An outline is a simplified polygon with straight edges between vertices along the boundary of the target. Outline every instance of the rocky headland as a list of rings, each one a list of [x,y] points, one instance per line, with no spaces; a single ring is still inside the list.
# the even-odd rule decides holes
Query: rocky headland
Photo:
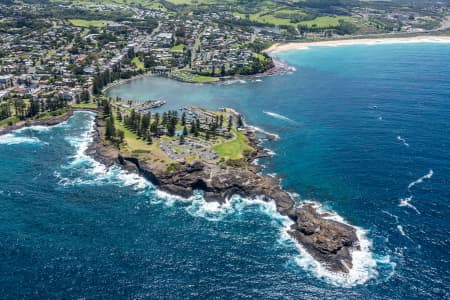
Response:
[[[288,193],[281,188],[279,179],[266,175],[261,174],[262,168],[252,163],[255,159],[271,156],[259,145],[260,141],[252,130],[247,130],[246,136],[253,148],[257,150],[246,156],[244,165],[233,167],[214,164],[199,160],[190,163],[182,164],[177,168],[169,171],[156,166],[147,160],[141,160],[134,156],[124,155],[116,148],[102,138],[104,130],[104,122],[97,117],[93,143],[89,147],[88,154],[108,166],[116,164],[130,171],[139,173],[162,191],[185,198],[191,197],[196,189],[203,191],[205,200],[223,203],[235,195],[252,199],[258,198],[267,201],[274,201],[278,212],[282,215],[290,218],[293,222],[288,233],[315,259],[321,263],[330,271],[348,273],[352,266],[352,258],[351,251],[359,249],[359,241],[354,227],[328,219],[311,205],[304,205],[298,206]]]

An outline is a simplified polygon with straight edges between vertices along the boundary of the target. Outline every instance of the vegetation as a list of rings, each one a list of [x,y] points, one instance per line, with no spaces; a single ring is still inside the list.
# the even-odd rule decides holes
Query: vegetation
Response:
[[[72,25],[79,27],[92,27],[101,28],[106,27],[108,23],[107,21],[99,20],[91,20],[75,19],[71,19],[69,20]]]
[[[244,158],[245,151],[253,151],[255,150],[248,145],[248,141],[245,135],[241,132],[235,129],[231,129],[236,136],[233,140],[213,147],[213,150],[217,152],[220,158],[224,158],[226,160],[236,160]]]

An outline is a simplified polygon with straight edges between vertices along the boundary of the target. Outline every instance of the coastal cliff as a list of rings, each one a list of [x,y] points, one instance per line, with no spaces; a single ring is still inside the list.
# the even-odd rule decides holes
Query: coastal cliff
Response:
[[[95,125],[94,141],[88,149],[88,154],[108,166],[116,164],[130,171],[138,173],[154,184],[157,188],[168,193],[185,198],[191,197],[195,190],[201,190],[206,201],[223,203],[235,195],[252,199],[258,198],[267,201],[274,201],[278,212],[282,215],[289,217],[293,222],[288,233],[313,257],[322,264],[330,271],[348,273],[352,266],[352,260],[351,251],[359,249],[359,242],[354,228],[345,224],[327,219],[325,214],[321,214],[311,205],[296,206],[295,202],[286,191],[281,188],[279,179],[261,173],[262,168],[251,163],[257,158],[270,156],[259,144],[259,140],[251,130],[246,133],[248,139],[255,151],[245,157],[245,165],[237,167],[219,165],[200,160],[183,164],[172,170],[164,170],[156,166],[147,160],[143,160],[131,155],[123,155],[120,150],[103,139],[104,122],[97,117]]]

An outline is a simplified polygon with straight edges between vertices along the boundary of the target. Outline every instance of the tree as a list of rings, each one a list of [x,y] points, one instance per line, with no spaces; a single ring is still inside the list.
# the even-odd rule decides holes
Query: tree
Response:
[[[230,114],[228,121],[228,131],[231,131],[231,129],[233,122],[233,118]]]
[[[184,111],[181,117],[181,125],[184,126],[186,125],[186,114]]]
[[[110,117],[106,119],[106,124],[105,137],[107,140],[111,140],[114,138],[115,134],[115,130],[114,121],[112,117]]]
[[[225,65],[222,65],[221,68],[221,75],[222,77],[226,75]]]
[[[239,114],[238,117],[237,123],[237,127],[240,128],[244,126],[241,114]]]
[[[118,129],[117,132],[117,137],[120,144],[122,144],[124,140],[124,138],[125,136],[123,131]]]
[[[186,126],[184,126],[183,130],[183,134],[181,135],[186,136],[188,135],[188,131]]]

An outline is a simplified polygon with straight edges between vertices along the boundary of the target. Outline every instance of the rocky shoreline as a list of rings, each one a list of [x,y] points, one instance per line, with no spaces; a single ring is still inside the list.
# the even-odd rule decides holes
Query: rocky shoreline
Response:
[[[318,212],[313,206],[309,205],[296,206],[295,202],[288,193],[281,188],[279,179],[266,175],[261,175],[262,167],[251,163],[256,159],[271,156],[260,145],[260,141],[252,130],[247,130],[247,136],[251,145],[257,150],[245,158],[245,167],[234,168],[215,165],[200,161],[196,161],[190,164],[185,164],[170,172],[153,167],[149,163],[130,156],[123,156],[118,149],[105,142],[102,138],[104,127],[103,121],[96,117],[93,142],[88,149],[88,154],[107,166],[118,165],[127,170],[138,173],[151,182],[162,191],[185,198],[191,197],[196,189],[203,191],[205,201],[224,203],[234,195],[252,199],[256,198],[275,202],[277,210],[281,215],[289,217],[293,222],[288,232],[312,257],[318,261],[327,269],[334,272],[348,273],[352,267],[352,250],[359,250],[359,241],[354,227],[325,218],[328,217]]]
[[[129,171],[138,173],[151,182],[162,191],[185,198],[191,197],[195,190],[202,190],[206,201],[224,203],[234,195],[252,199],[261,199],[265,201],[274,201],[278,212],[282,215],[290,218],[293,222],[288,232],[312,257],[318,261],[327,269],[334,272],[348,273],[352,267],[352,250],[359,250],[359,241],[354,227],[325,218],[327,214],[321,214],[311,205],[296,206],[295,202],[288,193],[281,188],[279,179],[268,175],[261,175],[262,167],[252,163],[257,159],[271,156],[260,145],[260,141],[251,129],[247,129],[247,136],[251,145],[256,151],[245,158],[245,167],[236,168],[219,166],[201,161],[196,161],[190,164],[182,165],[174,171],[163,171],[146,162],[130,156],[122,156],[119,150],[103,140],[104,123],[96,114],[93,140],[86,153],[107,166],[117,165]],[[43,120],[32,120],[24,121],[14,125],[0,128],[0,135],[8,134],[15,130],[31,126],[53,126],[68,120],[75,111],[89,111],[99,113],[94,109],[75,108],[60,116],[53,117]]]
[[[82,108],[72,108],[62,115],[50,117],[45,119],[27,120],[21,121],[15,124],[8,126],[0,127],[0,136],[11,133],[13,131],[21,129],[25,127],[38,126],[51,126],[59,124],[68,120],[72,116],[75,111],[90,111],[96,113],[97,111],[96,109]]]

